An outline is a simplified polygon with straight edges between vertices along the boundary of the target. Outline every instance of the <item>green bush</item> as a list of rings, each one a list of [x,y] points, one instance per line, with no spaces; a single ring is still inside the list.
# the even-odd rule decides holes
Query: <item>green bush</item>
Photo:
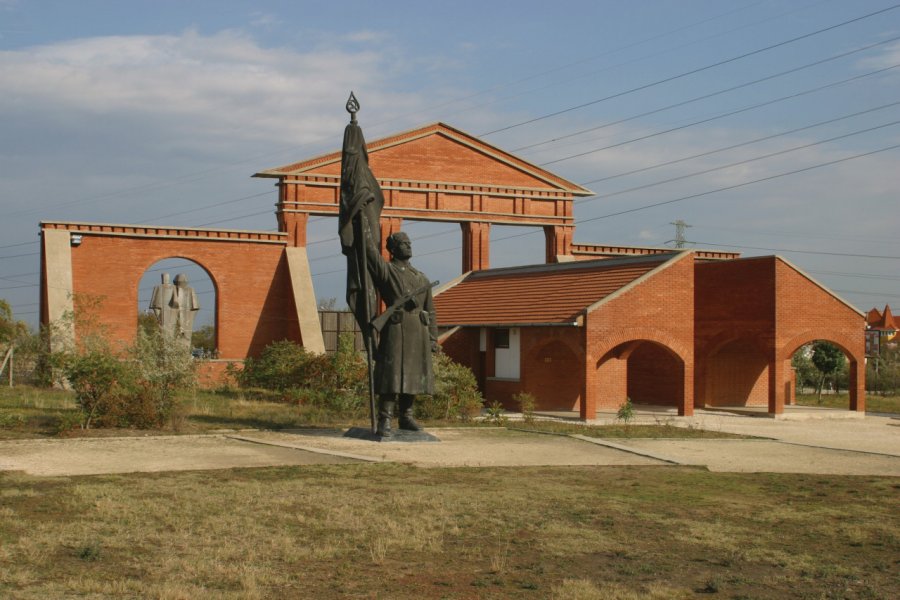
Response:
[[[519,405],[519,409],[523,416],[523,420],[527,423],[532,423],[535,419],[535,414],[536,398],[531,394],[527,392],[520,392],[513,395],[513,400]]]
[[[196,387],[196,362],[182,344],[165,336],[157,329],[149,332],[139,331],[135,342],[129,352],[131,360],[129,365],[134,371],[131,379],[138,385],[132,387],[129,401],[123,416],[124,425],[142,428],[159,427],[170,423],[173,416],[177,414],[183,395]]]
[[[74,392],[77,403],[83,415],[81,425],[83,429],[89,429],[95,417],[103,419],[107,414],[118,412],[124,387],[128,386],[129,373],[126,366],[101,338],[93,338],[85,341],[81,348],[66,353],[61,359],[62,373]]]
[[[365,415],[367,404],[367,368],[363,356],[354,349],[352,334],[341,334],[336,352],[330,356],[314,354],[291,341],[275,342],[266,347],[258,359],[247,359],[242,370],[232,369],[228,372],[244,390],[270,390],[278,393],[281,400],[295,403],[334,417],[345,418],[357,418]]]
[[[334,377],[331,357],[312,353],[292,341],[285,340],[272,343],[265,348],[259,358],[247,358],[242,369],[235,374],[241,387],[270,389],[283,392],[293,388],[315,388],[332,387]]]
[[[101,300],[92,298],[76,298],[74,312],[64,318],[79,331],[79,344],[61,344],[64,349],[48,355],[47,361],[53,371],[58,371],[64,383],[72,388],[82,414],[81,427],[86,430],[92,426],[152,428],[167,426],[176,413],[182,395],[195,385],[195,363],[186,348],[179,343],[164,336],[159,329],[140,328],[133,346],[117,350],[110,345],[107,332],[98,319]],[[58,330],[67,325],[65,321],[55,326]]]
[[[448,356],[442,352],[434,355],[435,394],[431,396],[420,396],[416,403],[416,413],[418,417],[425,419],[460,419],[467,422],[480,414],[484,401],[478,389],[476,380],[471,370],[464,366],[455,362]]]
[[[622,421],[627,425],[634,417],[634,409],[632,401],[630,397],[626,397],[625,401],[619,408],[617,412],[616,419]]]

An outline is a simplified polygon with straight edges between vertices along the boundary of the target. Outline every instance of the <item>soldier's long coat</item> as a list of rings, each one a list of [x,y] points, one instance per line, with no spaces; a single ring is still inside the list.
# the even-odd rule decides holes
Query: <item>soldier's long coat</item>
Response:
[[[436,317],[431,289],[427,289],[408,302],[390,318],[382,330],[376,355],[375,374],[375,391],[379,394],[433,394],[434,386],[432,359],[432,347],[437,341]],[[387,307],[391,306],[404,295],[429,284],[428,279],[410,265],[397,260],[385,261],[377,252],[371,251],[367,256],[368,270]]]

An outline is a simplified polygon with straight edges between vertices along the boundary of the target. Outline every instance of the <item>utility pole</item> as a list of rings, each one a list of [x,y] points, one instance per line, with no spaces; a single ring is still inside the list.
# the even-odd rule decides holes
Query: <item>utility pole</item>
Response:
[[[679,219],[674,222],[669,223],[676,226],[675,240],[669,240],[675,242],[675,248],[684,248],[686,243],[685,234],[685,228],[693,227],[680,219]]]

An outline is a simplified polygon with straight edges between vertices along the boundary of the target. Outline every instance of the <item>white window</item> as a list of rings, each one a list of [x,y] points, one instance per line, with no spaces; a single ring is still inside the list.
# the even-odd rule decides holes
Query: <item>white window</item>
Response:
[[[506,329],[494,329],[494,336],[495,364],[495,378],[518,380],[520,377],[520,332],[518,328],[510,328]]]

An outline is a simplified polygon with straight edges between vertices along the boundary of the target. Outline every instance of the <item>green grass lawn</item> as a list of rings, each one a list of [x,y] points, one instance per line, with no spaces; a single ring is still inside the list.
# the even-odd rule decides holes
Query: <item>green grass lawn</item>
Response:
[[[419,469],[395,463],[79,477],[42,478],[0,472],[0,597],[17,598],[460,598],[659,599],[709,597],[734,599],[831,598],[893,598],[900,587],[900,512],[897,501],[900,484],[896,478],[712,473],[700,469],[667,467],[607,467]]]
[[[822,406],[847,410],[849,406],[849,398],[847,393],[840,393],[838,394],[823,394],[820,402],[815,394],[797,394],[796,398],[799,405],[808,406]],[[866,393],[866,412],[875,412],[900,414],[900,396],[885,396]]]
[[[39,437],[70,436],[102,437],[158,433],[199,433],[228,429],[286,429],[295,428],[369,426],[368,417],[350,418],[340,417],[315,408],[282,401],[278,394],[262,391],[224,391],[218,392],[199,390],[185,396],[179,417],[173,421],[172,428],[164,430],[96,429],[84,431],[79,428],[79,411],[71,392],[18,386],[13,388],[0,388],[0,439],[15,439]],[[574,423],[549,422],[540,420],[530,424],[516,421],[509,424],[513,427],[562,434],[574,433],[596,437],[635,438],[659,437],[668,438],[705,438],[742,437],[725,433],[678,427],[665,423],[654,425],[618,425],[590,426]],[[460,426],[461,422],[425,421],[427,427]],[[473,426],[491,423],[468,423]]]

